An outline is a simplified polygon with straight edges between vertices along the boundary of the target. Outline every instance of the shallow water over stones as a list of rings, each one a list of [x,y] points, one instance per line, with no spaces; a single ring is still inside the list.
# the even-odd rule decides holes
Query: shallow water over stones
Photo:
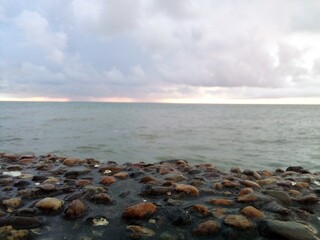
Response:
[[[30,162],[20,161],[27,158],[19,156],[0,154],[0,239],[71,239],[87,240],[106,239],[168,239],[173,240],[196,239],[291,239],[320,239],[320,206],[319,202],[320,188],[320,173],[313,173],[301,167],[295,166],[273,172],[269,170],[255,171],[234,168],[229,172],[223,172],[209,164],[191,166],[185,160],[171,160],[153,164],[135,163],[128,163],[120,165],[114,162],[109,162],[100,166],[94,159],[86,159],[64,158],[52,155],[42,156],[29,156]],[[10,174],[11,170],[16,174]]]

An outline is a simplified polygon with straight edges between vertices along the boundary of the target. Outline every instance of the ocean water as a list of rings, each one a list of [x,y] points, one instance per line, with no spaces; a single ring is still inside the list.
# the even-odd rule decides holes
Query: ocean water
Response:
[[[42,103],[20,102],[0,102],[0,152],[5,152],[21,154],[34,154],[38,155],[52,153],[59,155],[83,158],[93,157],[101,161],[113,160],[119,163],[143,161],[149,163],[171,159],[187,159],[191,164],[206,163],[211,163],[225,170],[235,166],[254,169],[266,169],[285,168],[290,165],[301,165],[314,171],[320,171],[320,106],[268,105],[207,105],[132,103]]]

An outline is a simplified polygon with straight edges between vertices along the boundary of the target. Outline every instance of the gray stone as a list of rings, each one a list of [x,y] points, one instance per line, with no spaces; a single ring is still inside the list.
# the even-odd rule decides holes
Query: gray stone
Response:
[[[260,229],[261,234],[267,236],[273,237],[273,239],[277,239],[280,237],[285,239],[296,240],[318,240],[320,239],[316,236],[317,232],[312,226],[306,223],[302,223],[290,221],[284,222],[285,221],[273,220],[267,220],[262,222]]]
[[[291,202],[291,198],[290,197],[286,192],[274,190],[266,190],[264,191],[263,192],[263,193],[275,198],[283,202],[287,203]]]

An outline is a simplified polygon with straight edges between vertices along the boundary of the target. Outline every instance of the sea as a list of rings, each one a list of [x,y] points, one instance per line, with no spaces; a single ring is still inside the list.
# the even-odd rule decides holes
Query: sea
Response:
[[[115,161],[120,164],[128,162],[140,162],[151,163],[173,159],[184,159],[193,164],[211,163],[223,170],[228,170],[233,167],[238,167],[242,169],[271,170],[299,165],[314,171],[320,171],[320,105],[237,105],[134,103],[50,102],[0,102],[0,152],[20,154],[33,154],[37,155],[52,154],[82,158],[94,158],[102,162],[109,161]]]

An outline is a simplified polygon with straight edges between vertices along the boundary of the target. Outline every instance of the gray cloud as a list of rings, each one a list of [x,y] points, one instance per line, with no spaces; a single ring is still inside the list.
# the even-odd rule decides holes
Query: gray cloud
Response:
[[[95,1],[74,0],[71,2],[57,1],[53,3],[32,1],[28,4],[17,4],[6,0],[0,7],[0,21],[6,21],[6,26],[0,26],[0,36],[3,43],[0,49],[4,54],[0,61],[0,99],[2,94],[8,94],[13,97],[35,97],[68,98],[74,100],[85,100],[111,98],[131,98],[137,100],[153,100],[200,97],[245,98],[319,97],[320,47],[317,46],[320,39],[320,32],[317,26],[320,8],[314,1],[280,1],[272,0],[267,2],[242,0],[212,1],[171,1],[123,0]]]

